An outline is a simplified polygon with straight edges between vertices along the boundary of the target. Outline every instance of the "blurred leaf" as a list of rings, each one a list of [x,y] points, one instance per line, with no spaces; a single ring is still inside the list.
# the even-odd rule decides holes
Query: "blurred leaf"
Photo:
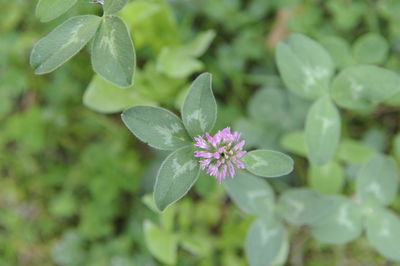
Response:
[[[282,42],[277,45],[276,58],[278,67],[283,80],[288,88],[294,93],[302,97],[310,99],[314,99],[321,95],[329,89],[330,78],[331,78],[334,72],[334,66],[331,58],[328,52],[319,44],[313,40],[301,34],[293,34],[288,37],[286,42]]]
[[[134,87],[124,88],[119,88],[111,83],[107,82],[99,76],[95,75],[86,90],[83,97],[83,101],[86,106],[98,112],[103,113],[114,113],[122,111],[128,107],[132,107],[136,105],[155,105],[155,102],[142,95],[135,90]]]
[[[268,150],[256,150],[248,153],[244,155],[241,159],[245,165],[246,169],[250,172],[256,175],[264,177],[277,177],[289,174],[291,171],[292,173],[294,161],[288,156],[282,153],[276,151]]]
[[[154,189],[154,198],[158,209],[162,211],[167,207],[181,198],[186,194],[196,181],[199,175],[199,166],[198,162],[194,160],[193,151],[193,146],[185,146],[175,151],[168,156],[160,167]]]
[[[187,52],[188,54],[194,57],[199,57],[204,54],[212,42],[215,37],[216,34],[214,30],[208,30],[206,31],[200,32],[196,37],[196,38],[184,46],[184,49],[188,51]]]
[[[328,96],[323,96],[313,104],[309,111],[307,118],[305,129],[305,140],[309,159],[312,164],[317,166],[321,166],[329,162],[334,155],[339,143],[341,126],[340,115],[337,109]]]
[[[212,84],[212,79],[211,74],[207,73],[203,73],[196,78],[193,82],[184,101],[182,108],[182,114],[183,122],[187,131],[192,137],[201,136],[205,134],[205,132],[210,132],[214,126],[217,116],[217,107],[215,99],[211,88]]]
[[[398,247],[400,246],[400,220],[399,216],[388,210],[381,210],[377,209],[367,219],[366,226],[367,234],[367,238],[370,244],[383,256],[391,260],[400,261],[400,255]]]
[[[243,171],[239,171],[236,176],[232,179],[226,179],[223,183],[224,187],[231,198],[235,203],[244,213],[249,214],[257,214],[261,215],[265,214],[268,216],[272,214],[274,202],[274,193],[271,187],[263,180],[249,173]]]
[[[338,159],[342,160],[347,163],[355,163],[357,164],[366,162],[367,160],[373,156],[374,152],[371,148],[360,141],[355,140],[351,139],[343,139],[340,143],[338,148],[338,152],[337,153]]]
[[[284,243],[287,242],[287,234],[282,224],[279,222],[273,219],[267,221],[263,219],[256,219],[253,223],[248,232],[245,245],[245,249],[246,255],[251,266],[256,266],[273,265],[277,260],[281,260],[280,256],[281,254],[281,250],[285,247]]]
[[[52,20],[58,17],[63,14],[76,4],[77,0],[39,0],[39,1],[36,7],[36,16],[41,19],[39,20],[42,22],[47,22]]]
[[[110,17],[105,17],[102,22],[94,37],[92,48],[92,53],[91,60],[94,71],[105,79],[119,87],[125,88],[131,86],[133,82],[133,78],[136,61],[136,57],[133,43],[125,23],[118,17],[112,16]]]
[[[77,266],[82,264],[84,260],[84,254],[83,245],[84,243],[80,236],[75,232],[71,231],[66,233],[65,233],[61,240],[56,243],[53,247],[51,255],[53,259],[56,263],[60,265]]]
[[[353,52],[355,60],[359,63],[364,64],[379,64],[384,62],[387,56],[389,48],[387,41],[381,36],[375,33],[367,33],[356,40],[353,46]]]
[[[298,189],[290,189],[283,193],[279,199],[278,204],[278,210],[282,215],[288,223],[298,226],[307,225],[311,225],[319,221],[323,217],[327,215],[330,211],[332,207],[332,203],[325,197],[309,189],[303,188]]]
[[[305,143],[305,139],[304,132],[302,131],[297,131],[286,134],[282,137],[281,143],[282,147],[286,150],[294,153],[301,156],[306,156],[307,154],[307,149]]]
[[[358,172],[356,182],[356,191],[358,196],[363,200],[367,202],[370,200],[377,202],[383,205],[387,205],[395,199],[397,193],[399,182],[398,170],[395,161],[390,157],[378,154],[377,154],[369,160]]]
[[[345,177],[343,169],[341,165],[334,161],[331,162],[321,167],[311,166],[309,169],[308,178],[308,182],[309,186],[317,192],[324,194],[336,194],[341,192],[345,181]]]
[[[123,121],[130,131],[138,138],[152,147],[164,150],[173,150],[190,144],[190,139],[180,118],[168,110],[162,108],[149,106],[135,106],[124,111],[121,116]]]
[[[146,243],[149,250],[157,259],[166,264],[171,265],[175,264],[177,261],[177,247],[178,243],[177,238],[173,233],[166,231],[160,228],[147,219],[144,223],[143,228]]]
[[[356,65],[358,66],[348,67],[341,71],[335,78],[332,83],[331,94],[336,103],[341,107],[354,110],[367,110],[374,107],[389,98],[400,92],[400,76],[395,72],[375,66],[369,65]]]
[[[331,35],[325,37],[321,40],[321,44],[327,49],[331,56],[333,61],[334,61],[335,65],[341,68],[347,66],[351,64],[353,59],[352,57],[351,50],[349,43],[344,39],[337,36]]]
[[[330,199],[333,206],[327,214],[312,225],[311,230],[312,235],[319,241],[323,243],[336,244],[344,244],[356,239],[361,235],[363,227],[363,218],[360,207],[357,204],[343,196],[332,196]]]
[[[92,38],[96,32],[101,21],[100,17],[92,15],[83,15],[79,16],[73,17],[66,21],[36,43],[32,50],[30,58],[30,63],[33,68],[35,68],[35,74],[43,74],[51,72],[59,67],[81,50]]]
[[[104,11],[104,15],[110,15],[118,12],[119,11],[127,4],[128,0],[104,0],[104,7],[103,5]]]

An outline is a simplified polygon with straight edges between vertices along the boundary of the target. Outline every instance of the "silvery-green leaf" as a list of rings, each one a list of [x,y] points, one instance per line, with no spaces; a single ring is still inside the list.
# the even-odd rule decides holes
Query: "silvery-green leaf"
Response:
[[[312,236],[323,243],[336,244],[344,244],[356,239],[361,235],[363,227],[363,218],[360,207],[354,202],[342,196],[332,196],[330,198],[333,205],[329,212],[320,218],[317,222],[312,225],[311,230]]]
[[[331,90],[331,95],[337,104],[342,107],[355,110],[367,110],[372,108],[400,92],[400,77],[396,72],[372,65],[358,65],[356,66],[348,67],[341,71],[333,80]]]
[[[389,46],[386,40],[381,36],[375,33],[367,33],[356,40],[353,46],[353,54],[355,59],[358,63],[371,64],[379,64],[384,62],[388,54]]]
[[[344,39],[340,37],[332,35],[328,35],[321,40],[321,44],[327,49],[331,56],[336,66],[341,67],[343,67],[351,64],[353,59],[352,58],[350,46],[348,42]]]
[[[177,259],[178,237],[173,233],[165,230],[156,225],[152,222],[148,220],[144,221],[143,230],[144,236],[146,243],[146,245],[152,255],[163,263],[171,265],[176,263]]]
[[[309,167],[308,178],[308,182],[310,187],[317,192],[324,194],[335,194],[341,192],[345,181],[345,176],[343,168],[340,164],[334,161],[332,161],[327,164],[321,167],[313,166]]]
[[[277,177],[289,174],[291,171],[292,173],[294,161],[288,156],[280,152],[269,150],[256,150],[248,153],[244,155],[240,160],[245,164],[245,168],[250,172],[256,175],[264,177]]]
[[[245,250],[250,266],[260,266],[271,265],[281,259],[283,250],[281,250],[285,248],[285,242],[287,242],[287,233],[284,228],[282,224],[278,221],[274,219],[270,219],[266,220],[260,218],[254,221],[247,234],[245,245]]]
[[[77,1],[78,0],[39,0],[39,1],[36,7],[36,16],[41,19],[39,20],[42,22],[47,22],[52,20],[58,17],[63,14],[67,11],[73,6],[74,6]]]
[[[299,226],[304,225],[310,225],[318,221],[319,219],[327,214],[332,206],[331,202],[328,199],[309,189],[290,189],[283,193],[278,202],[278,210],[287,221],[288,223]]]
[[[378,202],[383,205],[387,205],[395,199],[397,192],[399,182],[398,171],[395,161],[391,158],[380,154],[377,154],[369,160],[358,172],[356,182],[356,191],[358,196],[365,201],[370,201]]]
[[[244,212],[248,214],[260,214],[264,213],[271,214],[268,210],[272,210],[272,206],[274,202],[274,193],[271,187],[263,180],[249,173],[240,170],[234,178],[228,178],[224,180],[223,184],[226,190],[230,197],[240,209]]]
[[[189,146],[183,147],[175,151],[168,156],[162,164],[157,175],[157,178],[154,189],[154,197],[157,207],[162,211],[167,207],[181,198],[188,192],[199,176],[199,163],[195,160],[193,146]]]
[[[104,6],[103,4],[104,14],[107,15],[113,14],[119,11],[127,4],[128,0],[104,0]]]
[[[339,112],[328,96],[323,96],[313,104],[309,111],[306,122],[305,131],[305,138],[308,154],[308,158],[313,165],[321,166],[329,162],[334,155],[339,142],[341,125]]]
[[[30,61],[31,66],[35,68],[35,74],[43,74],[51,72],[60,66],[81,50],[86,45],[96,32],[101,21],[100,17],[92,15],[84,15],[80,16],[76,16],[69,19],[60,25],[51,32],[36,43],[31,52]]]
[[[313,40],[303,35],[295,33],[289,36],[286,41],[278,44],[276,57],[279,70],[282,77],[287,87],[293,92],[304,98],[314,99],[328,91],[330,80],[334,72],[334,65],[328,52],[319,44]]]
[[[119,17],[113,16],[106,16],[103,21],[94,38],[92,49],[92,54],[91,59],[94,71],[105,79],[120,87],[128,87],[132,85],[135,65],[136,63],[136,57],[133,43],[126,25]]]
[[[164,150],[173,150],[190,144],[190,138],[184,127],[181,119],[171,112],[163,108],[148,106],[135,106],[124,111],[121,116],[124,123],[133,134],[142,141],[149,144],[152,147]]]
[[[157,105],[154,101],[138,93],[133,87],[125,88],[120,88],[111,83],[107,82],[99,76],[95,75],[86,90],[83,97],[83,101],[86,106],[98,112],[103,113],[113,113],[120,112],[129,107],[146,104],[147,105]]]
[[[367,233],[367,238],[369,242],[380,254],[389,259],[395,261],[400,261],[400,254],[399,250],[400,244],[400,220],[399,216],[388,210],[383,209],[374,211],[367,219],[366,227]]]
[[[209,132],[213,127],[215,123],[217,115],[217,107],[215,99],[211,87],[212,80],[211,74],[207,73],[203,73],[196,78],[193,82],[184,101],[182,108],[182,114],[183,122],[187,130],[192,137],[200,135],[204,135],[205,132]]]

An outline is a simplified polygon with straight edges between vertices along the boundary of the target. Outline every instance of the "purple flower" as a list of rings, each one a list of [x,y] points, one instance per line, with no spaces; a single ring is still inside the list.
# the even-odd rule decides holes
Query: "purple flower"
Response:
[[[206,173],[217,178],[219,183],[221,184],[222,180],[226,178],[228,174],[233,178],[236,172],[236,168],[244,169],[244,164],[239,159],[247,153],[247,152],[242,149],[246,141],[240,139],[241,134],[235,131],[232,135],[230,127],[224,129],[219,131],[212,137],[209,133],[205,133],[205,136],[199,136],[194,138],[196,142],[194,145],[202,150],[194,151],[194,157],[201,158],[199,161],[201,169],[206,171]]]

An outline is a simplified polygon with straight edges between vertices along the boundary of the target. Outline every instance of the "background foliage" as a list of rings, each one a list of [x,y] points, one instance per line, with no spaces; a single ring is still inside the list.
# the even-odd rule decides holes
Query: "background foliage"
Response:
[[[355,191],[362,191],[362,182],[355,182],[359,166],[371,159],[378,152],[387,152],[400,163],[400,94],[376,107],[368,108],[375,95],[364,105],[350,108],[345,96],[340,104],[342,135],[334,160],[322,168],[308,164],[302,132],[311,101],[303,99],[285,88],[278,74],[275,54],[277,42],[285,38],[290,31],[304,33],[321,43],[330,54],[338,70],[358,64],[374,64],[400,72],[400,5],[399,1],[289,0],[225,0],[221,1],[133,0],[119,12],[129,28],[136,48],[137,64],[133,87],[119,88],[93,74],[88,47],[84,49],[59,69],[48,75],[36,76],[29,64],[29,54],[35,42],[69,17],[81,14],[101,14],[100,6],[80,0],[67,13],[48,23],[42,23],[35,15],[35,1],[0,1],[0,8],[5,11],[0,18],[0,265],[152,265],[167,264],[190,265],[248,265],[243,250],[247,232],[258,214],[247,216],[237,208],[212,178],[202,175],[191,194],[159,215],[150,196],[158,167],[167,154],[152,150],[135,139],[123,125],[117,113],[134,104],[160,105],[178,111],[195,73],[205,70],[214,74],[213,86],[219,109],[215,128],[233,125],[235,129],[242,131],[250,148],[270,148],[292,153],[296,161],[295,172],[287,177],[269,182],[277,195],[291,188],[307,186],[323,194],[341,194],[352,197]],[[301,265],[347,264],[352,265],[382,265],[390,262],[375,250],[366,239],[377,237],[367,234],[346,245],[325,245],[311,237],[324,238],[318,225],[312,228],[293,226],[305,222],[291,219],[290,213],[285,216],[290,239],[288,264]],[[398,214],[400,210],[400,195],[395,193],[383,203]],[[300,190],[290,190],[293,195],[284,194],[276,204],[284,204],[286,198],[304,193]],[[368,224],[366,230],[380,222],[376,219]],[[338,204],[348,198],[336,195]]]

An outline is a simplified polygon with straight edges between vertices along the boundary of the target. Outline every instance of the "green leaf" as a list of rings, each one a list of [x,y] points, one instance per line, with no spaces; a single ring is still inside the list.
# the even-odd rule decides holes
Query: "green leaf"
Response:
[[[110,15],[118,12],[119,11],[127,4],[128,0],[105,0],[103,5],[104,15]]]
[[[147,106],[135,106],[124,111],[121,116],[122,120],[131,132],[138,138],[152,147],[164,150],[173,150],[190,144],[190,138],[188,135],[180,118],[171,112],[163,108]]]
[[[284,149],[288,151],[296,154],[302,156],[306,156],[307,153],[307,149],[305,143],[305,139],[304,132],[302,131],[294,131],[296,132],[291,132],[283,136],[281,140],[281,144]]]
[[[311,234],[320,242],[332,244],[344,244],[356,239],[361,235],[363,227],[363,217],[360,206],[343,196],[332,196],[330,199],[333,206],[328,213],[311,226]]]
[[[352,58],[350,46],[348,42],[344,39],[337,36],[326,36],[328,37],[324,37],[321,41],[321,44],[327,49],[330,54],[333,61],[334,61],[335,65],[339,67],[343,67],[347,66],[351,64],[353,59]]]
[[[36,7],[36,16],[41,19],[39,20],[42,22],[47,22],[52,20],[58,17],[63,14],[76,4],[77,0],[39,0],[39,1]]]
[[[83,101],[86,106],[98,112],[103,113],[114,113],[122,111],[127,108],[137,105],[156,105],[155,102],[137,92],[136,90],[131,87],[129,88],[120,88],[111,83],[107,82],[99,76],[95,75],[86,90],[83,97]]]
[[[369,201],[377,202],[383,205],[387,205],[395,199],[397,192],[399,181],[398,174],[398,170],[396,166],[396,162],[391,158],[380,154],[377,154],[367,162],[358,172],[356,182],[356,191],[358,196],[363,200],[368,202]]]
[[[293,92],[304,98],[314,99],[326,92],[329,87],[330,80],[334,72],[334,65],[328,52],[319,44],[313,40],[301,34],[293,34],[288,37],[286,42],[279,43],[277,47],[277,62],[280,73],[287,87]]]
[[[100,17],[92,15],[83,15],[81,16],[77,16],[70,18],[36,43],[31,52],[30,61],[31,66],[35,68],[35,74],[43,74],[48,73],[56,69],[68,60],[82,49],[94,35],[100,23],[101,19]]]
[[[400,244],[400,220],[399,216],[388,210],[381,209],[373,212],[367,219],[366,227],[367,233],[367,238],[370,243],[380,254],[389,259],[396,261],[400,261],[400,254],[399,250]]]
[[[339,159],[347,163],[351,163],[356,164],[363,163],[369,160],[374,154],[374,150],[360,141],[349,139],[343,139],[339,145],[337,154],[338,158]]]
[[[272,210],[274,202],[274,193],[271,187],[263,180],[249,173],[243,171],[239,171],[236,176],[232,179],[226,179],[223,183],[226,190],[230,197],[234,202],[241,210],[247,214],[261,214],[266,212],[266,209]],[[271,214],[267,210],[268,215]]]
[[[254,221],[248,232],[245,244],[245,250],[250,266],[257,266],[274,265],[274,263],[282,259],[282,249],[285,249],[285,242],[287,246],[287,233],[281,223],[273,219],[269,219],[268,221],[260,218]]]
[[[92,49],[92,54],[91,59],[94,71],[105,79],[120,87],[128,87],[132,85],[135,65],[136,63],[136,57],[133,43],[126,25],[119,17],[113,16],[108,16],[104,18],[102,23],[94,38]]]
[[[341,128],[339,112],[328,96],[323,96],[313,104],[309,111],[306,122],[305,131],[305,140],[307,148],[309,161],[314,165],[321,166],[329,162],[334,155],[340,139],[340,128]]]
[[[153,255],[160,261],[164,263],[169,265],[173,265],[176,263],[177,259],[178,237],[173,233],[162,229],[148,220],[144,221],[143,229],[144,235],[147,246],[152,255]]]
[[[215,35],[215,31],[207,31],[199,34],[194,40],[187,44],[180,46],[172,46],[164,47],[159,55],[157,59],[157,70],[165,74],[170,77],[175,78],[184,78],[195,72],[200,71],[203,67],[203,63],[197,59],[200,56],[205,52],[213,39]]]
[[[375,66],[369,65],[360,65],[346,68],[339,73],[333,80],[331,90],[331,94],[336,103],[341,107],[356,110],[366,111],[372,108],[400,92],[400,76],[395,72]]]
[[[365,64],[378,64],[383,63],[386,59],[389,50],[389,46],[386,40],[381,36],[375,33],[367,33],[355,41],[353,48],[353,54],[355,59],[358,63]]]
[[[199,71],[203,69],[203,63],[197,59],[188,55],[186,50],[182,49],[179,47],[164,47],[159,54],[157,61],[157,70],[163,73],[172,78],[185,78],[195,72]]]
[[[154,189],[154,197],[157,207],[162,211],[168,206],[177,201],[185,195],[196,181],[199,174],[199,165],[193,155],[193,146],[188,146],[178,149],[167,157],[160,167]]]
[[[277,177],[289,174],[293,170],[293,166],[294,162],[290,157],[280,152],[269,150],[257,150],[249,152],[245,155],[241,159],[245,165],[246,169],[250,172],[256,175],[264,177]]]
[[[335,194],[341,192],[345,181],[345,177],[343,169],[341,165],[333,161],[321,167],[311,166],[309,170],[308,176],[309,186],[317,192],[324,194]]]
[[[320,218],[324,216],[329,212],[332,205],[328,199],[309,189],[302,188],[298,189],[294,189],[288,190],[282,194],[278,202],[278,210],[287,221],[288,223],[299,226],[304,225],[310,225],[317,222]]]
[[[182,106],[182,116],[185,127],[191,136],[194,137],[200,135],[204,135],[205,132],[211,131],[215,123],[217,116],[217,107],[215,99],[211,87],[212,80],[211,74],[207,73],[203,73],[196,78],[192,84]]]

